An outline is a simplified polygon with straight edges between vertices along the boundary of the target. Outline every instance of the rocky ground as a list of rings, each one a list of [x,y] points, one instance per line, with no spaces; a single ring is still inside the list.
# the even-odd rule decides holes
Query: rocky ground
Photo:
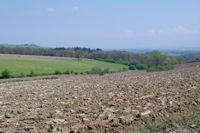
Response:
[[[196,112],[200,111],[200,63],[192,63],[188,64],[178,65],[174,70],[163,72],[154,72],[150,73],[144,72],[126,72],[114,74],[109,74],[102,76],[97,75],[61,76],[57,79],[49,79],[19,82],[0,83],[0,132],[13,132],[17,133],[30,132],[36,133],[37,132],[69,132],[73,133],[80,132],[117,132],[124,132],[130,130],[134,130],[139,128],[146,123],[152,123],[164,121],[171,119],[179,118],[191,112]]]

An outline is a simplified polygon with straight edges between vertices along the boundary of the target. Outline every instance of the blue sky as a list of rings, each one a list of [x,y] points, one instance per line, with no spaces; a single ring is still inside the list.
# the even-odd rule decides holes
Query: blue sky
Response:
[[[8,43],[17,44],[32,43],[44,46],[55,47],[63,46],[68,47],[78,46],[85,47],[110,49],[133,48],[151,48],[155,49],[160,48],[167,48],[200,47],[200,0],[122,0],[0,0],[0,43]]]

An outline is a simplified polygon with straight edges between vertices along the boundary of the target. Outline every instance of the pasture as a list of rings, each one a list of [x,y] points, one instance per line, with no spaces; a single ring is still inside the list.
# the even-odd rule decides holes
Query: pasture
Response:
[[[116,72],[121,71],[124,69],[128,69],[128,66],[123,65],[119,64],[109,63],[100,61],[92,60],[21,60],[17,59],[11,60],[13,59],[6,60],[2,59],[4,60],[0,60],[0,72],[5,71],[3,70],[8,69],[11,75],[12,76],[16,77],[23,73],[25,75],[29,74],[30,72],[34,72],[34,74],[39,75],[46,75],[53,74],[56,72],[54,71],[59,71],[63,73],[67,71],[72,72],[76,74],[82,74],[88,72],[90,72],[93,67],[97,66],[103,69],[108,68],[112,72]]]

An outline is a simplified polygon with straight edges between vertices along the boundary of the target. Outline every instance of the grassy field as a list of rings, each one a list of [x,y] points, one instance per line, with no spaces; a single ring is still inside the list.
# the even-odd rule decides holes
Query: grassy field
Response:
[[[110,71],[115,72],[116,72],[123,69],[124,68],[128,69],[128,67],[124,65],[111,63],[104,62],[93,60],[84,60],[80,61],[76,60],[60,61],[48,61],[30,60],[0,60],[0,72],[5,71],[3,70],[7,69],[9,70],[11,75],[16,77],[20,75],[20,73],[22,73],[26,75],[33,71],[36,75],[51,74],[55,73],[56,70],[58,70],[63,73],[64,72],[67,70],[69,71],[73,71],[75,73],[84,73],[88,71],[91,71],[91,68],[97,66],[103,69],[105,68],[109,68]]]

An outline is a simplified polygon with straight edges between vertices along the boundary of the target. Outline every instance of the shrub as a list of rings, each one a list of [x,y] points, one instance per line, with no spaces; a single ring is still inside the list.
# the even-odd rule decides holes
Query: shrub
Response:
[[[99,72],[101,73],[97,73],[102,76],[103,75],[105,74],[104,71]]]
[[[173,69],[174,67],[170,65],[167,65],[165,66],[151,67],[147,69],[147,72],[160,71],[165,71]]]
[[[100,58],[96,58],[96,60],[107,62],[112,63],[116,63],[116,61],[112,59],[106,59]]]
[[[58,70],[56,70],[54,74],[57,75],[62,74],[62,72]]]
[[[125,65],[129,65],[130,64],[129,61],[125,60],[119,60],[115,62],[121,64]]]
[[[129,68],[129,70],[136,70],[136,67],[134,65],[130,65]]]
[[[74,72],[75,75],[78,75],[78,72]]]
[[[102,72],[100,71],[102,71],[100,67],[93,67],[91,70],[92,75],[93,74],[98,74]]]
[[[70,74],[73,74],[74,73],[72,69],[70,72]]]
[[[1,75],[2,73],[2,78],[10,78],[11,77],[10,73],[8,69],[6,69],[3,71],[2,71]]]
[[[147,70],[147,72],[152,72],[157,70],[156,67],[149,67]]]
[[[91,72],[87,71],[86,70],[86,74],[91,74]]]
[[[123,66],[122,70],[125,71],[128,69],[124,67]]]
[[[105,73],[109,73],[109,68],[106,68],[102,71]]]
[[[27,76],[31,77],[35,76],[35,74],[32,70]]]
[[[100,67],[94,67],[91,69],[91,73],[94,74],[104,75],[105,73],[109,73],[109,71],[110,73],[109,68],[105,68],[103,71]]]
[[[25,77],[25,74],[21,72],[19,75],[19,77]]]
[[[139,70],[143,70],[147,69],[147,66],[144,64],[136,64],[136,68]]]
[[[63,73],[66,74],[70,74],[69,70],[67,70]]]
[[[171,70],[174,69],[174,66],[170,65],[166,65],[168,66],[165,66],[167,70]]]

